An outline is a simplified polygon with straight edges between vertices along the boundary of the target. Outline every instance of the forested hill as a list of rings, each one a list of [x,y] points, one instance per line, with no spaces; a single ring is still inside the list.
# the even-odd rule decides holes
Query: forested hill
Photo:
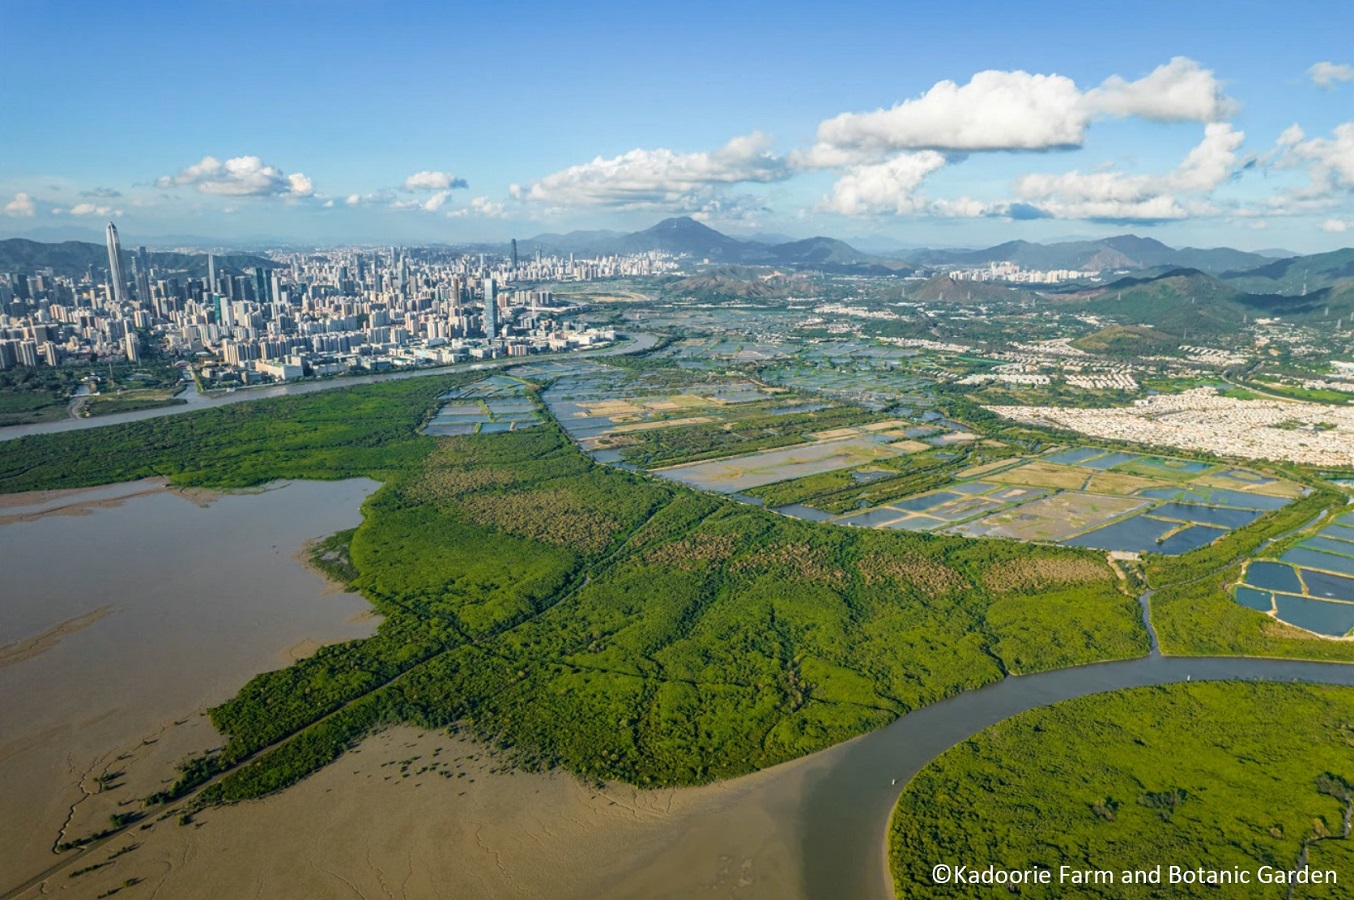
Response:
[[[77,278],[93,268],[96,272],[108,268],[108,255],[105,245],[80,241],[69,241],[58,243],[44,243],[21,238],[0,240],[0,271],[32,274],[49,267],[55,274]],[[154,252],[148,253],[152,267],[164,271],[196,276],[207,273],[207,255],[203,253]],[[248,254],[223,254],[215,256],[217,271],[238,274],[255,267],[274,268],[279,264],[264,257]],[[129,247],[123,247],[124,253],[128,253]]]
[[[1208,336],[1233,332],[1253,319],[1275,317],[1308,325],[1316,325],[1323,321],[1354,320],[1354,279],[1339,281],[1306,294],[1250,293],[1198,270],[1177,269],[1155,277],[1120,279],[1090,297],[1077,301],[1089,312],[1118,319],[1121,324],[1150,326],[1180,338]]]

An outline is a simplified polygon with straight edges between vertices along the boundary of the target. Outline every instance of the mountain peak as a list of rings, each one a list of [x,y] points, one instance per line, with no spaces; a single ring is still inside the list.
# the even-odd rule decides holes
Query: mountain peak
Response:
[[[689,216],[667,218],[663,220],[641,233],[655,233],[667,231],[684,231],[698,233],[712,232],[728,237]]]

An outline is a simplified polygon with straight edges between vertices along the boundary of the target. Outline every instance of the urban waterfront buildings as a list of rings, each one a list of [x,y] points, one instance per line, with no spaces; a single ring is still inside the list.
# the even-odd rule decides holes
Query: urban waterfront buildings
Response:
[[[443,250],[350,248],[308,253],[270,253],[260,256],[215,254],[166,257],[139,248],[133,258],[134,278],[127,279],[116,225],[107,227],[108,269],[93,265],[78,274],[66,271],[0,272],[0,367],[76,364],[119,358],[135,361],[160,358],[189,362],[205,383],[234,384],[527,354],[597,345],[613,338],[612,333],[573,326],[563,315],[573,308],[544,286],[556,282],[583,281],[668,271],[672,261],[660,253],[576,261],[539,256],[526,263]]]

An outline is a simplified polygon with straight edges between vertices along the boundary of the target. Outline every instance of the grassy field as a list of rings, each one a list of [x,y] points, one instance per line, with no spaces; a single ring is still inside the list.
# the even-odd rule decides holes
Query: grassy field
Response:
[[[154,392],[138,392],[128,395],[99,396],[90,398],[84,405],[84,410],[91,416],[106,415],[187,404],[186,400],[170,396],[164,390]]]
[[[31,424],[60,420],[68,416],[69,397],[64,392],[42,389],[32,389],[19,392],[0,392],[0,426]]]
[[[1008,470],[987,476],[986,480],[1009,484],[1047,487],[1068,490],[1079,490],[1095,472],[1077,467],[1037,461],[1033,461]]]
[[[984,867],[1052,869],[1050,886],[1022,886],[1021,897],[1287,897],[1285,885],[1210,886],[1109,884],[1096,886],[1059,884],[1059,866],[1116,872],[1165,866],[1291,870],[1306,847],[1312,866],[1338,870],[1339,884],[1299,886],[1291,896],[1302,898],[1347,896],[1354,869],[1349,840],[1341,837],[1354,779],[1354,757],[1350,752],[1354,689],[1282,684],[1196,683],[1121,691],[1074,700],[1020,714],[947,751],[915,777],[898,801],[890,828],[890,864],[899,898],[935,892],[930,867],[940,861]],[[986,886],[949,886],[944,896],[986,898],[1003,889]]]
[[[1141,655],[1148,647],[1136,604],[1095,552],[816,526],[591,463],[552,422],[523,432],[444,438],[421,437],[417,431],[458,377],[399,381],[258,402],[97,430],[28,438],[0,445],[0,491],[69,487],[166,474],[179,484],[240,488],[280,478],[373,476],[385,485],[365,503],[363,525],[318,551],[384,615],[376,637],[327,647],[289,668],[256,677],[211,716],[228,741],[221,752],[189,764],[169,798],[222,773],[205,797],[220,802],[259,796],[287,785],[335,758],[367,731],[394,722],[465,727],[510,749],[521,765],[561,765],[583,776],[649,785],[688,784],[737,775],[800,756],[883,724],[903,712],[1017,672]]]

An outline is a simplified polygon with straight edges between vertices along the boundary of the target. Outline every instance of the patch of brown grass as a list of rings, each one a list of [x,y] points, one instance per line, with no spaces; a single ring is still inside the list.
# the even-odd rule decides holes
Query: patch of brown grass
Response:
[[[1103,580],[1112,575],[1106,563],[1088,559],[1025,558],[999,564],[982,573],[982,581],[989,590],[997,592],[1036,590]]]
[[[712,563],[722,563],[731,557],[736,550],[736,543],[730,535],[720,535],[698,534],[693,537],[668,543],[644,552],[642,559],[646,564],[669,565],[684,571],[693,571]]]
[[[967,588],[967,582],[957,571],[945,565],[914,554],[888,554],[880,552],[872,552],[862,557],[857,568],[867,584],[891,579],[930,595],[943,595]]]
[[[620,524],[582,501],[567,488],[513,493],[488,493],[472,495],[461,500],[462,505],[477,523],[495,526],[511,534],[589,553],[599,553],[607,547],[620,528]]]
[[[847,574],[834,564],[825,548],[815,548],[806,543],[798,542],[772,544],[738,560],[733,566],[734,570],[751,572],[775,569],[787,570],[795,576],[806,580],[843,582]]]
[[[406,489],[407,496],[416,501],[436,503],[488,488],[503,486],[518,480],[517,474],[511,469],[488,467],[465,468],[459,467],[429,468]]]

